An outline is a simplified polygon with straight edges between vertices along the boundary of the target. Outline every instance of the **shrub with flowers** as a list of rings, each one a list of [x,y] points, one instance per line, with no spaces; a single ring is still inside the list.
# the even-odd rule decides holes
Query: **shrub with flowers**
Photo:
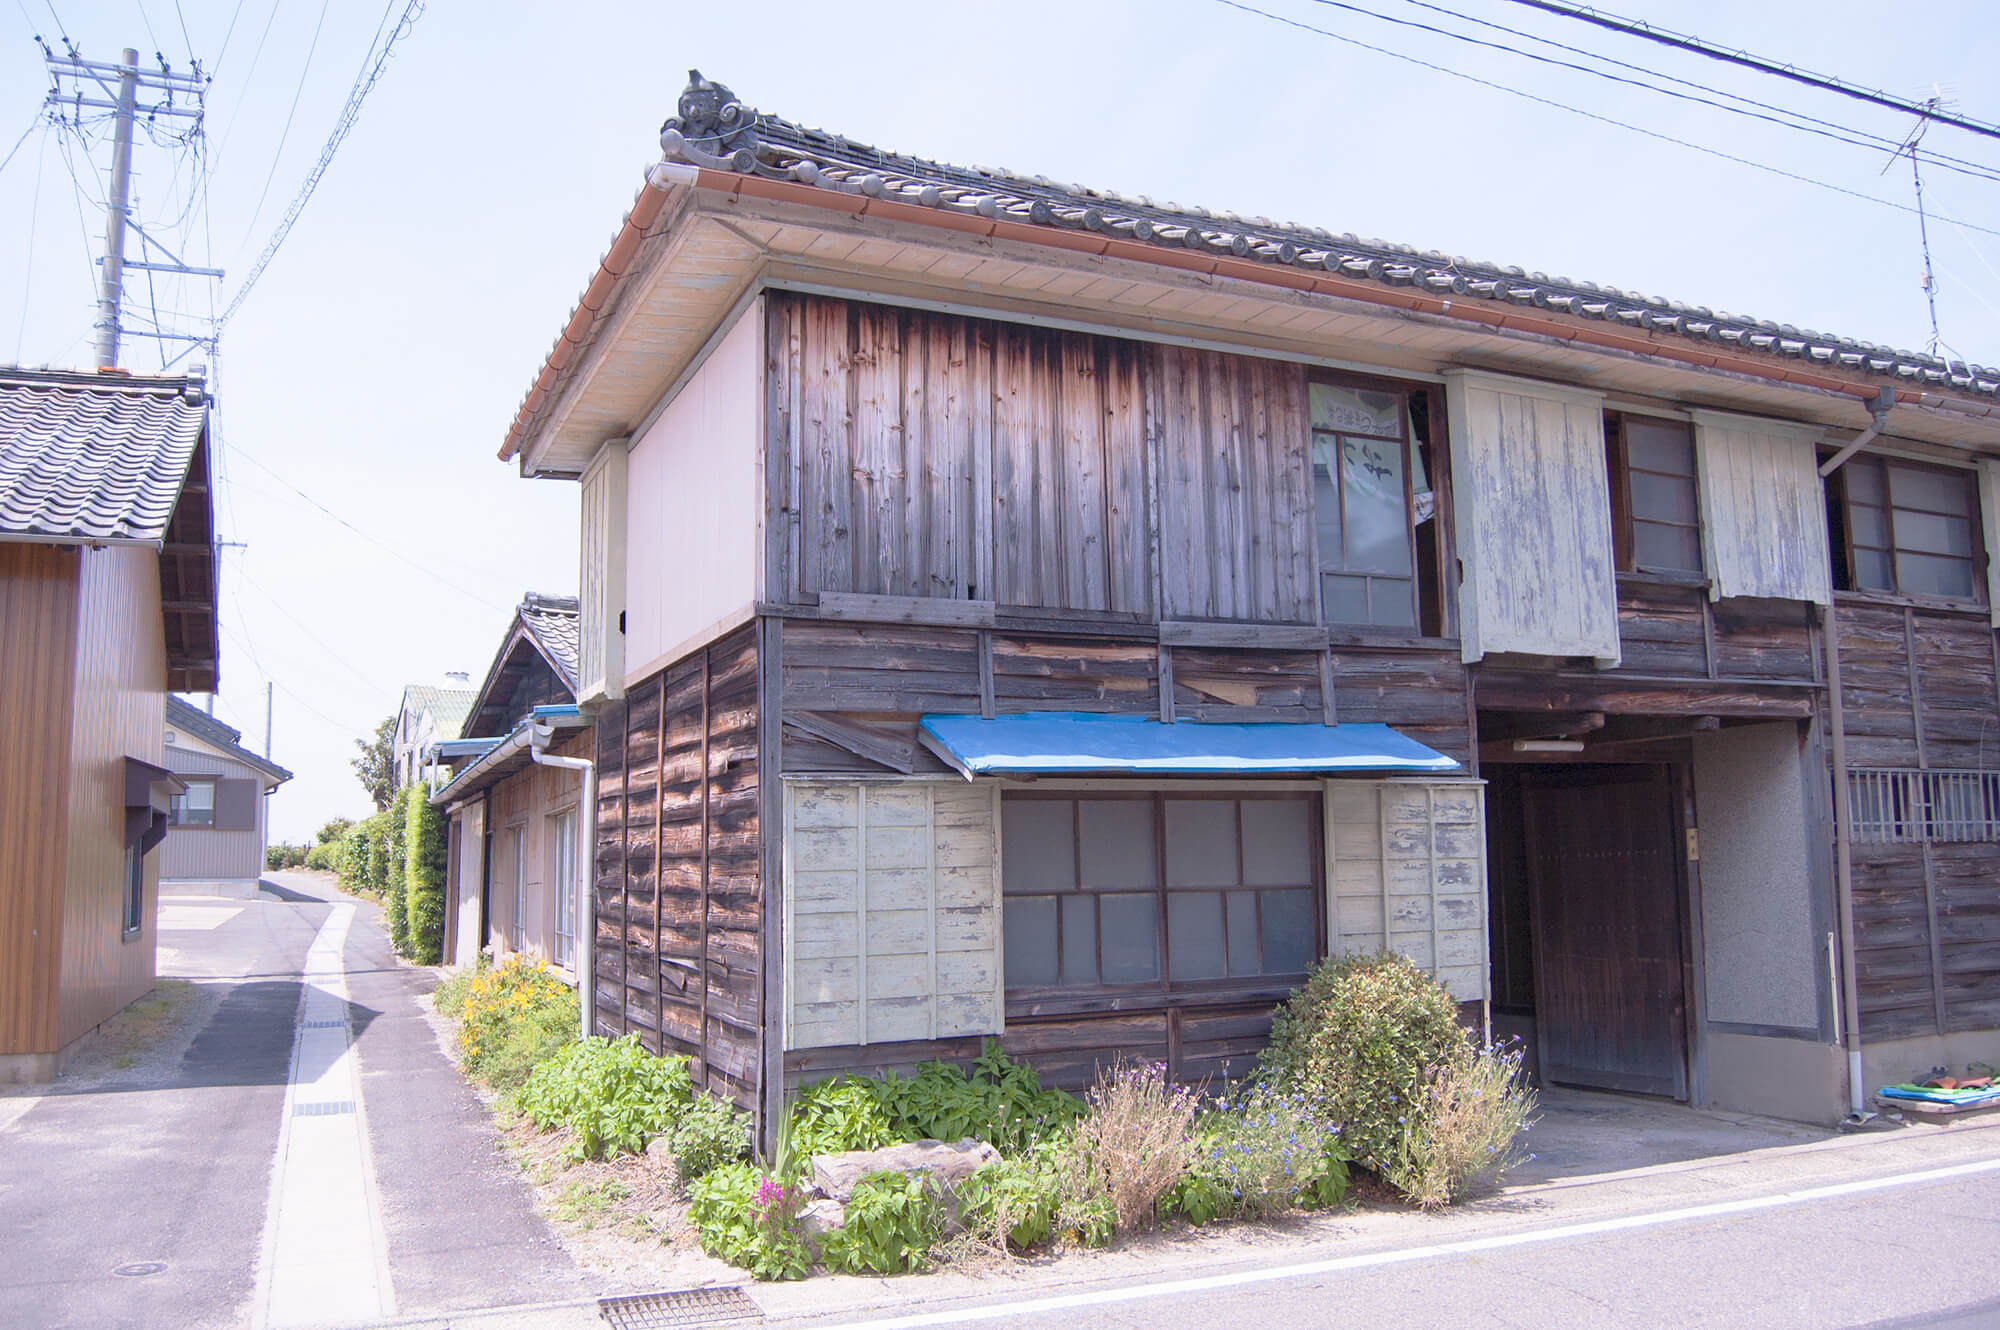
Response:
[[[749,1270],[757,1279],[783,1280],[803,1278],[811,1268],[810,1254],[797,1230],[797,1218],[807,1199],[800,1185],[767,1174],[746,1163],[731,1163],[714,1169],[692,1185],[690,1215],[704,1250],[711,1255]]]
[[[556,976],[543,961],[512,957],[498,967],[483,963],[473,971],[461,973],[436,990],[436,1009],[458,1021],[457,1042],[464,1072],[507,1095],[519,1090],[537,1065],[577,1038],[580,1015],[576,992]]]
[[[1068,1197],[1085,1205],[1094,1197],[1107,1201],[1119,1233],[1150,1226],[1158,1217],[1159,1202],[1193,1166],[1196,1146],[1194,1124],[1200,1104],[1196,1090],[1169,1082],[1164,1064],[1131,1061],[1121,1056],[1100,1074],[1088,1097],[1088,1108],[1071,1133],[1068,1155]]]
[[[1517,1040],[1478,1049],[1440,1068],[1420,1094],[1387,1176],[1390,1181],[1424,1209],[1436,1209],[1457,1202],[1479,1186],[1497,1183],[1506,1172],[1533,1156],[1526,1153],[1520,1137],[1530,1128],[1536,1099],[1521,1073],[1523,1050]]]
[[[1198,1225],[1219,1217],[1257,1218],[1294,1208],[1323,1208],[1339,1203],[1347,1188],[1346,1156],[1338,1128],[1309,1097],[1253,1082],[1221,1096],[1199,1121],[1195,1159],[1189,1172],[1166,1197],[1162,1208]]]

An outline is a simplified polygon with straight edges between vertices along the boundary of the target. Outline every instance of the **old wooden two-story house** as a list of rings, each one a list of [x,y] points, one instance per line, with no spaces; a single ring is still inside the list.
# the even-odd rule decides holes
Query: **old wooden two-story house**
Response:
[[[451,773],[430,798],[447,813],[447,897],[444,955],[458,964],[473,964],[480,953],[540,957],[574,982],[579,973],[579,922],[588,879],[584,862],[588,795],[583,774],[594,743],[589,723],[577,710],[578,604],[575,597],[526,593],[481,684],[463,707],[463,738],[436,739],[418,755],[419,769],[447,768]]]
[[[595,1025],[692,1058],[706,1082],[770,1113],[801,1077],[972,1055],[989,1035],[1072,1087],[1115,1051],[1162,1059],[1183,1079],[1247,1067],[1279,1001],[1319,955],[1391,947],[1439,974],[1481,1023],[1532,1033],[1542,1078],[1829,1121],[1875,1084],[2000,1051],[2000,703],[1990,548],[2000,536],[2000,372],[1399,245],[891,154],[757,112],[696,75],[629,213],[503,442],[524,476],[579,480],[583,516],[580,700],[595,717]]]

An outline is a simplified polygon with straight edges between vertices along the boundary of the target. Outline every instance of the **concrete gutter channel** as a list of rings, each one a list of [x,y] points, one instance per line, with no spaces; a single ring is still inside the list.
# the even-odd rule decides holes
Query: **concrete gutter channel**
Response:
[[[1527,1183],[1436,1216],[1397,1210],[1296,1219],[1263,1226],[1230,1226],[1171,1236],[1146,1236],[1111,1251],[1079,1253],[1058,1261],[1025,1259],[975,1272],[950,1271],[889,1279],[820,1276],[794,1284],[713,1285],[651,1294],[536,1304],[377,1323],[416,1330],[585,1330],[606,1325],[622,1330],[701,1325],[830,1326],[849,1324],[1003,1319],[1007,1309],[1025,1301],[1100,1296],[1191,1278],[1256,1280],[1264,1270],[1281,1279],[1291,1266],[1346,1260],[1444,1259],[1456,1244],[1533,1240],[1535,1234],[1598,1224],[1675,1222],[1674,1213],[1696,1207],[1777,1206],[1806,1202],[1815,1189],[1865,1188],[1877,1182],[1944,1168],[2000,1168],[2000,1115],[1990,1120],[1837,1135],[1701,1158],[1678,1159]],[[1710,1118],[1723,1132],[1808,1134],[1788,1124],[1640,1105],[1638,1109],[1663,1116]]]

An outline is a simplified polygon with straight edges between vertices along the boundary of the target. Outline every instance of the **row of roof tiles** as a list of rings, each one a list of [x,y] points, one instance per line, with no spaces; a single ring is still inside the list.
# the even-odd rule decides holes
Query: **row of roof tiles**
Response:
[[[995,220],[1094,232],[1134,241],[1310,269],[1453,297],[1503,302],[1881,376],[1914,385],[2000,397],[2000,370],[1578,281],[1298,224],[1168,203],[991,168],[968,168],[897,154],[758,112],[738,102],[728,90],[691,72],[692,83],[662,133],[662,149],[670,160]]]

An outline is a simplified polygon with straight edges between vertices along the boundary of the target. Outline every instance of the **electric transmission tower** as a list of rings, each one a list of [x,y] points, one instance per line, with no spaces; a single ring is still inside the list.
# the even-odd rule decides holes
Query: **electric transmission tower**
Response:
[[[117,368],[121,336],[124,276],[126,269],[219,279],[223,270],[189,265],[137,223],[130,206],[134,127],[139,123],[154,126],[186,122],[185,143],[202,134],[207,79],[196,61],[188,74],[175,73],[163,58],[156,57],[157,68],[139,68],[136,50],[125,48],[118,63],[86,60],[73,44],[63,54],[43,46],[51,81],[47,104],[57,123],[82,128],[86,112],[108,112],[113,123],[112,155],[107,196],[95,334],[96,363],[99,368]],[[133,331],[133,335],[208,345],[214,338],[155,329]],[[138,258],[126,258],[125,249],[128,229],[144,243]]]

